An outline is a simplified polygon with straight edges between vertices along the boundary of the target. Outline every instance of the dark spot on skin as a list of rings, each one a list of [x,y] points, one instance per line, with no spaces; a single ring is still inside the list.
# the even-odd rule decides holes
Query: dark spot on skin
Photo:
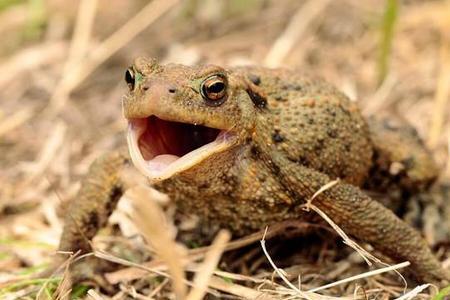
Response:
[[[277,176],[280,172],[280,167],[274,164],[272,164],[272,168],[274,175],[275,175]]]
[[[284,137],[280,134],[279,130],[275,130],[275,131],[272,135],[272,139],[274,143],[279,143],[284,141]]]
[[[322,155],[323,147],[322,147],[318,144],[314,144],[314,146],[312,148],[311,152],[312,152],[318,157],[320,157]]]
[[[318,139],[316,143],[314,143],[313,149],[314,153],[318,154],[323,150],[324,146],[324,140],[322,139]]]
[[[314,124],[314,119],[313,119],[309,117],[307,119],[308,124],[310,124],[310,125]]]
[[[301,156],[299,156],[297,162],[298,163],[301,165],[306,166],[308,165],[307,159],[305,157]]]
[[[278,175],[280,172],[280,167],[277,165],[271,160],[267,161],[266,162],[268,166],[272,171],[274,175]]]
[[[288,157],[287,156],[288,160],[294,163],[298,163],[299,162],[295,159],[289,156]]]
[[[247,89],[246,91],[254,104],[259,108],[264,108],[267,106],[267,102],[265,98],[261,95],[258,93],[257,93],[250,89]]]
[[[322,136],[319,136],[317,139],[318,143],[319,142],[322,146],[323,144],[325,140],[326,139]]]
[[[261,81],[260,77],[254,74],[249,74],[248,77],[249,80],[254,84],[258,86],[261,84]]]
[[[250,151],[252,155],[252,157],[257,158],[259,157],[260,153],[260,151],[258,147],[256,146],[252,146],[250,149]]]
[[[329,108],[327,108],[326,111],[330,116],[335,117],[336,116],[336,112],[333,110]]]
[[[350,152],[351,150],[351,145],[349,143],[345,143],[344,146],[345,151]]]
[[[228,184],[231,187],[235,187],[237,186],[239,181],[237,177],[233,175],[228,175],[225,180]]]
[[[210,184],[207,182],[205,182],[199,185],[199,189],[206,189],[210,187]]]
[[[258,176],[258,180],[261,182],[265,182],[266,180],[266,176],[262,174]]]
[[[331,138],[337,138],[338,136],[338,134],[336,130],[334,129],[327,129],[327,135]]]

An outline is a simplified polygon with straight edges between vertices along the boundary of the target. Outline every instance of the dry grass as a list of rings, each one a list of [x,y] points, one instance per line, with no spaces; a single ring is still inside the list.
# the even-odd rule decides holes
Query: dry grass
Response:
[[[225,65],[248,64],[295,67],[324,77],[339,87],[362,106],[367,115],[385,112],[397,113],[413,124],[431,147],[436,160],[443,170],[440,182],[448,182],[450,177],[449,40],[450,6],[447,1],[401,1],[394,29],[386,76],[380,86],[378,70],[384,3],[374,0],[310,1],[206,0],[104,1],[20,1],[0,9],[0,30],[2,37],[0,48],[0,219],[0,299],[66,299],[69,292],[90,299],[188,299],[201,299],[206,295],[230,299],[430,299],[437,291],[433,286],[409,284],[406,290],[404,283],[393,270],[401,272],[406,263],[371,270],[357,253],[373,258],[369,247],[355,243],[309,201],[307,206],[327,220],[352,248],[341,245],[333,228],[293,221],[271,226],[263,240],[264,231],[231,242],[226,232],[219,233],[210,246],[199,247],[174,240],[177,233],[189,240],[192,223],[185,219],[177,228],[173,224],[173,207],[164,197],[143,187],[129,192],[122,200],[109,226],[94,241],[96,256],[119,264],[123,267],[104,276],[113,289],[90,289],[79,284],[69,291],[66,273],[53,277],[29,279],[55,260],[57,245],[62,226],[61,220],[66,202],[73,198],[89,165],[100,153],[123,145],[125,123],[121,116],[120,99],[126,88],[122,78],[125,69],[137,55],[153,56],[165,62],[197,63],[208,62]],[[435,244],[435,252],[449,268],[449,247]],[[315,235],[304,235],[309,231],[320,232]],[[72,256],[67,262],[83,258]],[[262,247],[257,242],[263,239]]]

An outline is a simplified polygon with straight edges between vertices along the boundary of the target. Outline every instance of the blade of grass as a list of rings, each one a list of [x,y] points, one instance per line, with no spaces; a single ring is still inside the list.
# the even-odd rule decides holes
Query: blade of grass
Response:
[[[4,1],[0,1],[0,12],[9,8],[13,6],[21,3],[25,1],[26,0],[2,0]]]
[[[438,294],[433,297],[432,300],[444,300],[448,298],[446,297],[450,295],[450,286],[448,286],[440,290]]]
[[[24,30],[24,38],[27,40],[36,40],[43,34],[45,25],[47,21],[46,16],[45,6],[43,0],[28,0],[28,21]]]
[[[0,289],[0,298],[7,293],[10,292],[32,285],[41,285],[49,282],[52,283],[57,283],[62,279],[57,277],[56,277],[54,278],[47,278],[27,279],[23,280],[19,282],[17,282]]]
[[[390,61],[395,24],[397,20],[398,10],[398,0],[386,0],[385,8],[381,26],[381,35],[379,51],[378,66],[378,85],[381,85],[387,75],[389,71],[389,65]]]

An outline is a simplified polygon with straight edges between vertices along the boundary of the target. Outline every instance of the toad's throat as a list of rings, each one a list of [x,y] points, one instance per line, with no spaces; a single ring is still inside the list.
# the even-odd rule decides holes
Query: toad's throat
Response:
[[[204,126],[186,123],[174,122],[161,119],[155,116],[151,116],[146,118],[129,119],[128,140],[128,144],[131,157],[134,164],[138,169],[152,181],[159,181],[170,177],[194,166],[215,153],[223,151],[232,145],[234,135],[228,131]]]

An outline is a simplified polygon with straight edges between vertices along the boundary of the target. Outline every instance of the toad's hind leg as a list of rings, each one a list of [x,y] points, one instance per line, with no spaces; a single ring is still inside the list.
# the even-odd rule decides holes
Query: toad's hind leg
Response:
[[[82,255],[92,251],[90,243],[91,239],[95,236],[98,230],[106,225],[108,218],[113,211],[124,190],[124,184],[120,177],[122,169],[128,161],[127,153],[123,152],[114,152],[106,154],[96,160],[91,166],[87,175],[83,181],[81,188],[76,198],[70,203],[66,214],[64,227],[59,246],[59,251],[78,252]],[[99,267],[100,262],[92,258],[85,259],[74,265],[71,271],[72,279],[76,281],[91,279],[95,276],[95,269]]]
[[[409,261],[416,277],[426,282],[432,282],[440,284],[448,284],[450,277],[450,272],[443,269],[440,263],[431,252],[423,238],[415,230],[400,219],[391,211],[369,197],[356,186],[340,182],[319,194],[312,203],[324,212],[339,226],[347,233],[354,236],[358,239],[369,243],[379,250],[397,261]],[[276,168],[284,185],[297,200],[310,200],[313,195],[332,180],[326,175],[300,165],[291,163],[281,156],[274,156],[270,163],[278,166],[283,164],[284,168]]]
[[[382,191],[397,187],[405,191],[415,192],[424,190],[430,186],[438,176],[438,169],[430,152],[425,146],[414,128],[402,121],[391,117],[373,117],[368,120],[374,151],[374,161],[370,176],[366,184],[366,188]]]

